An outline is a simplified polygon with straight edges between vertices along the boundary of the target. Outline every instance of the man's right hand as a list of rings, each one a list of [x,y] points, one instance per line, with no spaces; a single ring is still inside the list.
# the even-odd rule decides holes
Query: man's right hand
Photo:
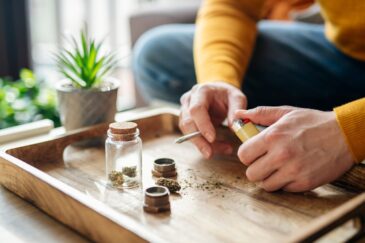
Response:
[[[191,140],[200,151],[205,158],[209,158],[214,154],[231,154],[233,149],[229,143],[222,141],[216,141],[216,133],[215,126],[220,125],[228,117],[228,123],[231,124],[233,120],[235,111],[239,109],[246,109],[247,105],[247,101],[246,97],[241,90],[229,84],[222,82],[213,82],[215,83],[197,84],[190,90],[181,97],[181,109],[179,127],[184,134],[200,131],[203,136],[196,137]]]

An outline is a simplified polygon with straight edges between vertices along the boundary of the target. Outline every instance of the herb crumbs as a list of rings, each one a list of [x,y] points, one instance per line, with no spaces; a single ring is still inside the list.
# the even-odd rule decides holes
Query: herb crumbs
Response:
[[[124,180],[123,173],[119,171],[114,170],[110,172],[108,176],[110,181],[111,181],[113,186],[116,187],[122,186],[124,182]]]
[[[158,180],[157,178],[156,184],[158,185],[167,187],[171,193],[173,193],[179,191],[181,188],[180,184],[175,180],[173,179],[163,178],[159,178]]]

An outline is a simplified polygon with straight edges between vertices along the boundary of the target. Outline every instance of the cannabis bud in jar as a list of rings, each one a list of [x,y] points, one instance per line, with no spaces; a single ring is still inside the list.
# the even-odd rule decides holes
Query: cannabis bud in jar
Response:
[[[156,180],[156,185],[164,186],[168,188],[171,193],[173,193],[179,191],[181,188],[180,184],[175,180],[166,178],[160,178]]]
[[[131,188],[141,186],[142,164],[142,142],[139,136],[139,131],[136,123],[130,122],[118,122],[109,124],[108,137],[105,143],[106,165],[106,174],[109,181],[114,187],[123,188]]]
[[[137,167],[138,166],[133,166],[127,167],[128,166],[122,168],[122,173],[127,176],[130,177],[136,177]]]
[[[119,172],[114,170],[110,172],[108,178],[109,176],[109,179],[114,187],[119,187],[123,185],[124,181],[123,173],[121,172]]]

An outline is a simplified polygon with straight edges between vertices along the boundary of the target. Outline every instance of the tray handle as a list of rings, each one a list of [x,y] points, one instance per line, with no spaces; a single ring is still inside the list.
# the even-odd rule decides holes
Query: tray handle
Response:
[[[45,161],[47,162],[51,161],[55,161],[55,158],[62,158],[63,151],[68,145],[88,139],[97,138],[103,137],[105,135],[109,124],[105,123],[100,124],[84,128],[81,128],[67,133],[56,138],[51,139],[35,144],[31,145],[27,145],[22,147],[11,149],[6,150],[6,154],[7,153],[20,159],[26,161],[30,164],[37,166],[37,164],[41,164]],[[34,150],[43,151],[45,153],[38,153],[38,157],[34,155]]]
[[[73,143],[78,142],[89,139],[98,138],[102,138],[100,137],[106,136],[106,132],[108,128],[109,124],[107,123],[103,123],[99,124],[83,128],[77,129],[73,131],[67,133],[63,136],[65,139],[62,138],[60,142],[64,148]]]
[[[365,236],[365,193],[363,193],[345,203],[337,208],[322,216],[317,219],[309,225],[304,230],[302,229],[291,237],[288,242],[312,242],[320,238],[341,226],[350,220],[356,220],[356,227],[358,231],[348,241],[352,242],[357,240]]]

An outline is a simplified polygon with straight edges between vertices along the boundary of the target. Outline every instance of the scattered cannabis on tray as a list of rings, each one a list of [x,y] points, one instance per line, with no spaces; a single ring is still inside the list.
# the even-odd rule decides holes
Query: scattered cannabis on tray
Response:
[[[179,191],[180,191],[181,187],[179,183],[177,181],[173,179],[163,178],[159,178],[158,180],[157,178],[156,184],[158,185],[167,187],[171,193],[173,193]]]
[[[189,188],[194,188],[202,191],[206,191],[211,194],[215,193],[223,198],[225,197],[224,192],[228,190],[224,185],[222,181],[220,176],[214,173],[209,176],[206,180],[202,181],[198,180],[194,170],[190,169],[188,169],[188,171],[190,175],[188,179],[184,179],[182,182],[182,190],[185,190]]]
[[[185,179],[184,181],[184,185],[183,189],[192,188],[200,189],[201,190],[206,191],[204,190],[211,192],[217,189],[222,189],[223,187],[223,183],[217,180],[211,178],[201,183],[193,183]]]
[[[113,170],[109,175],[109,178],[112,183],[112,184],[114,187],[118,187],[123,185],[124,181],[123,173],[122,172]]]
[[[127,176],[130,177],[136,177],[136,175],[137,167],[135,166],[126,167],[128,166],[122,168],[122,173]]]

